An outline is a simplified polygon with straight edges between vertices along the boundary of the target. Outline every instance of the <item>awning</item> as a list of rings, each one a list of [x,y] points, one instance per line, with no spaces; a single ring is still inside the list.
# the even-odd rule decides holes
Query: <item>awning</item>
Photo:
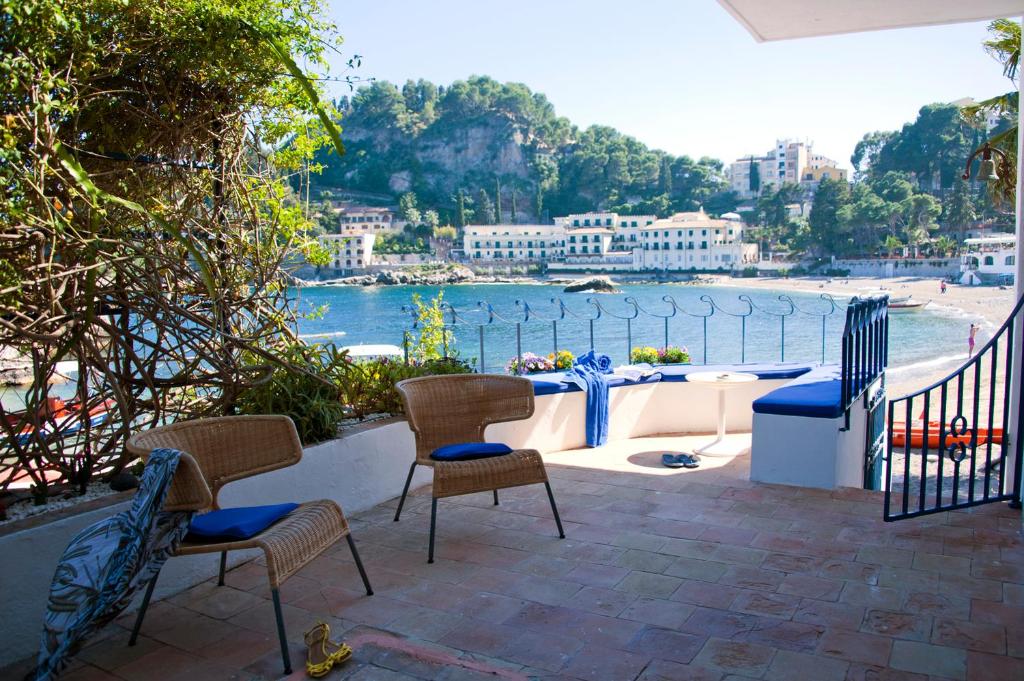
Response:
[[[720,4],[760,42],[908,27],[949,24],[1024,15],[1024,0],[718,0]]]

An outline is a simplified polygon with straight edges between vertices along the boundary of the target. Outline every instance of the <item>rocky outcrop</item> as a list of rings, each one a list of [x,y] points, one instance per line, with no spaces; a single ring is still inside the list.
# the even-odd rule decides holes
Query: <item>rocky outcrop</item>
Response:
[[[314,281],[300,281],[296,284],[303,286],[364,286],[387,285],[441,285],[461,283],[476,280],[475,274],[469,269],[463,266],[453,266],[442,268],[408,268],[398,269],[334,279]]]
[[[592,291],[604,293],[613,293],[617,291],[614,283],[607,276],[599,276],[577,281],[568,285],[564,289],[565,293]]]

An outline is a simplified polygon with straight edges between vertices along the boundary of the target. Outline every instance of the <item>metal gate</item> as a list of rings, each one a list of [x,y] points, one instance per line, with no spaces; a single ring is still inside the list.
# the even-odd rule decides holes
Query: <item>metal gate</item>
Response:
[[[946,378],[916,392],[891,400],[888,408],[885,476],[884,520],[892,521],[984,504],[1020,499],[1023,438],[1012,443],[1009,433],[1011,424],[1015,435],[1024,431],[1024,411],[1011,412],[1010,378],[1024,360],[1024,352],[1015,348],[1015,329],[1021,317],[1023,297],[992,339],[962,366]],[[1015,462],[1012,479],[1007,474],[1007,464],[1011,459]]]

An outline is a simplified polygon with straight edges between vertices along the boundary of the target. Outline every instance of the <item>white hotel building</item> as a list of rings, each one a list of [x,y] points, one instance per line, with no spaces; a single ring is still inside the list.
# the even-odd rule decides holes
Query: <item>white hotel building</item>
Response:
[[[464,229],[463,244],[466,257],[470,262],[529,263],[549,261],[563,256],[565,244],[565,229],[559,225],[534,225],[500,224],[498,225],[467,225]]]
[[[663,270],[670,271],[693,270],[730,270],[757,263],[758,257],[758,245],[742,243],[743,223],[739,215],[731,213],[715,220],[702,211],[678,213],[668,218],[656,221],[641,230],[641,247],[633,251],[635,268],[642,270]]]
[[[743,223],[738,215],[730,214],[714,220],[702,211],[677,214],[661,221],[654,215],[629,216],[612,213],[588,213],[556,218],[554,225],[468,225],[464,233],[464,248],[468,262],[480,264],[547,263],[553,269],[569,271],[731,270],[757,261],[757,245],[742,243]]]

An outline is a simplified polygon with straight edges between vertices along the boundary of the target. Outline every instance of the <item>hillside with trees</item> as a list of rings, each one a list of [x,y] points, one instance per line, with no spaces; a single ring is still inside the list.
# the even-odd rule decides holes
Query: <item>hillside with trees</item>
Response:
[[[694,210],[703,205],[711,214],[733,210],[736,197],[728,191],[722,163],[715,159],[678,157],[656,150],[610,127],[596,126],[581,130],[556,112],[546,97],[519,83],[500,83],[488,77],[477,76],[442,87],[423,80],[406,82],[402,87],[378,80],[335,104],[341,114],[347,153],[342,157],[325,153],[316,158],[323,171],[310,177],[313,193],[339,188],[399,196],[412,192],[420,206],[437,209],[441,222],[461,226],[470,222],[491,223],[497,221],[530,222],[556,215],[599,209],[666,215],[674,211]]]

